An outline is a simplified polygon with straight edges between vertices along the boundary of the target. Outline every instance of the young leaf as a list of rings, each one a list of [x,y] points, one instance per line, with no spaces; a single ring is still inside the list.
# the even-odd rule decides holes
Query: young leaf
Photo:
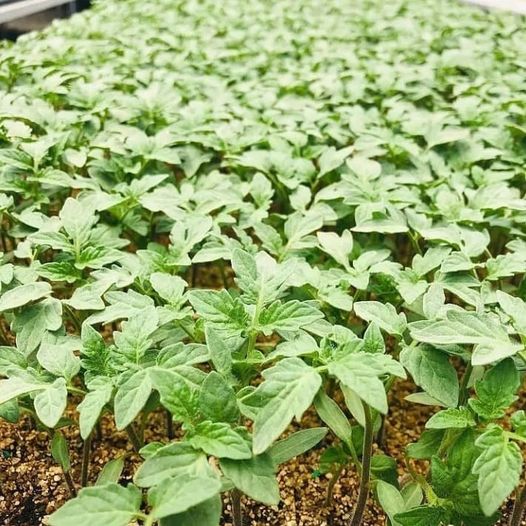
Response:
[[[49,295],[52,290],[48,282],[35,282],[19,286],[7,291],[0,296],[0,312],[11,310],[21,307],[31,302],[36,301]]]
[[[249,459],[252,455],[250,444],[227,424],[216,422],[205,421],[198,424],[194,428],[188,441],[196,449],[201,449],[208,454],[218,458],[228,458],[236,460]]]
[[[406,328],[407,323],[404,313],[398,314],[392,304],[385,304],[375,301],[362,301],[360,302],[355,302],[354,307],[356,314],[361,318],[369,322],[374,322],[382,329],[391,334],[402,336]]]
[[[521,349],[520,345],[511,341],[504,327],[496,322],[494,317],[485,314],[456,310],[448,310],[446,320],[428,321],[420,321],[411,323],[410,328],[411,335],[415,340],[438,345],[461,344],[476,344],[472,359],[472,365],[485,365],[512,355]]]
[[[175,442],[166,445],[156,450],[153,455],[149,456],[137,471],[134,477],[134,482],[141,487],[150,487],[160,483],[167,478],[185,474],[198,474],[201,470],[206,469],[207,463],[206,456],[202,453],[196,450],[190,444],[179,442]]]
[[[284,303],[278,301],[274,302],[261,312],[258,321],[258,329],[268,336],[273,332],[278,331],[296,331],[317,321],[323,318],[323,314],[316,308],[308,304],[302,303],[296,300],[294,300]]]
[[[327,428],[319,427],[300,430],[290,435],[286,438],[277,442],[269,449],[269,453],[276,467],[288,461],[293,458],[302,454],[311,449],[315,446],[324,438],[327,433]]]
[[[220,521],[222,510],[222,502],[220,496],[218,495],[198,505],[188,509],[186,512],[162,518],[160,522],[160,526],[194,526],[197,524],[200,526],[218,526]]]
[[[395,521],[402,526],[441,526],[444,524],[448,524],[449,518],[449,513],[442,507],[420,506],[404,512],[396,514],[394,517]]]
[[[478,416],[487,420],[493,420],[503,417],[508,407],[512,405],[517,398],[515,394],[520,384],[520,380],[519,373],[512,359],[506,359],[499,363],[488,371],[482,380],[478,381],[475,386],[477,398],[468,400],[470,407],[476,412]]]
[[[258,410],[254,425],[254,435],[253,450],[256,455],[263,452],[277,439],[290,423],[294,416],[299,421],[304,413],[311,404],[321,384],[321,378],[317,371],[307,365],[300,358],[286,358],[273,367],[262,373],[265,380],[251,396],[265,400],[265,405]]]
[[[187,474],[183,474],[172,478],[166,479],[158,485],[149,490],[148,495],[148,501],[152,509],[151,514],[156,520],[172,515],[184,512],[193,507],[203,502],[212,498],[219,492],[221,485],[218,478],[207,477],[203,476],[191,476]]]
[[[212,421],[223,422],[236,422],[239,418],[239,411],[236,396],[234,390],[222,376],[213,370],[212,372],[208,374],[201,387],[199,394],[199,402],[200,408],[204,415]]]
[[[132,422],[143,408],[147,401],[151,393],[153,386],[149,373],[147,369],[143,369],[138,371],[131,376],[119,387],[115,396],[114,404],[115,408],[115,422],[118,429],[123,429]]]
[[[76,407],[79,414],[79,425],[81,437],[85,440],[90,435],[100,416],[106,404],[110,402],[113,390],[113,385],[103,376],[92,381],[89,385],[90,391],[85,395],[83,401]]]
[[[423,389],[432,397],[443,404],[448,407],[456,407],[458,401],[459,389],[457,374],[446,354],[429,346],[424,345],[416,347],[404,347],[400,355],[400,361],[409,372],[417,385]]]
[[[433,415],[426,424],[426,429],[447,429],[452,428],[459,429],[471,427],[476,425],[473,414],[468,409],[462,408],[450,408],[441,411]]]
[[[52,428],[57,424],[66,409],[67,401],[67,393],[66,382],[64,378],[58,378],[45,389],[38,392],[34,399],[34,406],[38,417],[47,427]]]
[[[49,518],[49,526],[91,526],[98,524],[109,526],[127,526],[135,518],[139,511],[142,498],[140,490],[132,485],[125,487],[114,484],[109,484],[102,486],[96,486],[82,489],[77,497],[69,501]]]
[[[400,524],[394,518],[396,515],[405,511],[406,505],[403,497],[399,490],[394,486],[379,479],[376,484],[376,491],[378,498],[378,500],[382,508],[388,516],[392,526],[399,526]]]
[[[332,432],[341,440],[346,443],[351,443],[352,437],[352,428],[347,417],[340,408],[338,404],[324,392],[321,389],[314,401],[314,405],[318,414],[323,422],[328,425]]]
[[[476,445],[483,450],[473,466],[473,473],[478,474],[478,488],[481,507],[485,515],[490,516],[497,510],[519,483],[523,462],[520,448],[513,442],[509,441],[502,429],[496,426],[487,431],[477,439]]]
[[[379,377],[386,374],[393,374],[401,377],[405,377],[405,373],[402,367],[393,359],[389,355],[374,354],[360,352],[347,355],[335,361],[329,363],[328,368],[330,374],[334,376],[345,386],[352,390],[367,404],[383,414],[388,412],[387,398],[384,385],[382,381]]]
[[[53,458],[62,468],[67,474],[71,467],[69,451],[67,442],[63,434],[59,430],[53,434],[53,437],[51,443],[51,451]]]
[[[121,456],[107,462],[102,469],[99,474],[96,481],[95,486],[102,486],[113,483],[118,483],[122,473],[124,466],[125,456]]]
[[[225,341],[221,338],[220,334],[211,327],[212,326],[205,326],[206,341],[212,363],[218,372],[224,375],[230,374],[232,366],[232,350]]]
[[[272,506],[278,504],[280,500],[279,487],[274,472],[274,466],[270,454],[263,454],[254,457],[249,460],[237,460],[223,459],[219,462],[226,477],[230,479],[236,487],[249,497],[264,504]]]

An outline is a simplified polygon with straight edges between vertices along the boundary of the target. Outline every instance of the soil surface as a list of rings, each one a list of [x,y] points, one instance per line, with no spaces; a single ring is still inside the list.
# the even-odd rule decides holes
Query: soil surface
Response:
[[[46,517],[66,501],[69,495],[60,469],[54,462],[49,451],[49,438],[46,432],[34,431],[28,418],[19,425],[0,422],[0,524],[12,526],[37,526],[46,524]],[[247,526],[343,526],[348,524],[357,494],[358,479],[353,468],[345,470],[334,488],[334,504],[331,511],[324,504],[330,476],[314,477],[313,472],[317,469],[320,455],[331,440],[330,436],[316,449],[283,465],[279,473],[282,501],[278,507],[268,507],[245,499],[244,504]],[[435,409],[406,402],[403,397],[416,389],[409,381],[396,383],[391,393],[391,411],[386,421],[384,452],[396,458],[403,476],[403,450],[407,444],[417,439],[429,415]],[[126,454],[126,465],[121,482],[131,481],[133,472],[139,460],[132,450],[125,433],[116,431],[110,418],[103,419],[101,437],[95,437],[92,444],[92,460],[89,478],[93,483],[106,461]],[[75,426],[64,429],[69,441],[72,463],[72,476],[77,483],[80,478],[80,462],[82,443]],[[153,414],[146,427],[147,440],[166,439],[166,427],[164,414]],[[386,517],[371,500],[363,526],[380,526],[386,524]],[[308,413],[302,423],[303,427],[322,425],[314,413]],[[223,526],[231,526],[229,498],[225,496]],[[504,526],[512,503],[503,510],[504,518],[498,524]]]

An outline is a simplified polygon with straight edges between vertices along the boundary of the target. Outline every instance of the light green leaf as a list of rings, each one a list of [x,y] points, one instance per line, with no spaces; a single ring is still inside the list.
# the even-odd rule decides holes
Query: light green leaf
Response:
[[[328,364],[329,373],[334,376],[345,386],[353,391],[366,403],[383,414],[386,414],[388,408],[385,388],[380,376],[388,374],[393,374],[401,377],[405,377],[405,373],[402,366],[388,355],[359,352],[350,354]]]
[[[142,465],[138,469],[134,477],[134,482],[141,487],[150,487],[160,483],[167,478],[185,474],[196,475],[201,474],[206,472],[208,464],[206,455],[196,450],[190,444],[178,442],[173,442],[156,450],[154,454],[148,457]]]
[[[249,497],[264,504],[272,506],[278,504],[280,500],[279,487],[274,472],[274,467],[271,456],[267,454],[261,454],[249,460],[235,460],[223,459],[219,462],[226,477],[230,479],[236,487]]]
[[[90,391],[85,395],[83,401],[76,407],[79,414],[79,425],[81,437],[85,440],[91,433],[101,414],[104,407],[111,399],[113,388],[112,384],[104,378],[97,378],[90,386]]]
[[[52,428],[57,424],[66,409],[67,401],[67,393],[66,382],[64,378],[58,378],[44,390],[38,392],[34,399],[34,406],[38,417],[47,427]]]
[[[276,467],[306,452],[314,447],[324,438],[327,433],[328,429],[321,427],[300,430],[290,435],[286,438],[277,442],[269,449],[269,453]]]
[[[265,405],[258,410],[254,423],[254,437],[253,448],[255,455],[264,452],[277,439],[290,423],[294,417],[299,421],[312,402],[321,385],[321,377],[316,370],[306,364],[300,358],[286,358],[273,367],[263,372],[264,381],[250,397],[261,398],[265,401]]]
[[[190,508],[212,498],[219,492],[221,485],[218,478],[199,476],[191,476],[187,474],[183,474],[172,478],[166,479],[158,485],[152,488],[148,493],[148,501],[152,509],[151,514],[157,520],[171,515],[181,513],[186,511]]]
[[[38,300],[49,295],[52,290],[50,284],[46,282],[35,282],[19,286],[7,291],[0,296],[0,312],[16,309],[31,302]]]
[[[5,403],[20,396],[46,389],[49,384],[39,381],[36,379],[12,377],[7,379],[0,380],[0,405]]]
[[[99,474],[95,483],[95,486],[103,486],[112,483],[118,483],[122,473],[124,466],[125,456],[123,455],[107,462],[103,467]]]
[[[284,303],[278,301],[274,302],[261,312],[257,326],[259,330],[268,335],[276,331],[295,331],[301,328],[309,325],[323,318],[323,313],[316,308],[308,304],[295,300]]]
[[[353,239],[352,234],[349,230],[345,230],[340,237],[336,232],[322,232],[324,231],[317,232],[318,241],[322,250],[333,258],[338,263],[348,270],[350,269],[349,259],[353,248]]]
[[[62,327],[62,305],[59,300],[52,298],[48,298],[41,302],[25,308],[21,313],[16,315],[11,326],[16,335],[17,346],[26,356],[36,349],[48,331],[56,331]]]
[[[218,333],[209,325],[205,326],[206,341],[212,363],[218,372],[222,374],[230,374],[232,365],[232,351],[234,350],[229,347],[228,343],[224,341]]]
[[[220,521],[222,510],[222,501],[219,495],[215,497],[187,510],[187,511],[180,514],[169,516],[161,519],[160,524],[162,526],[194,526],[198,524],[200,526],[218,526]]]
[[[448,408],[433,415],[426,424],[426,429],[447,429],[452,428],[457,429],[461,429],[475,426],[476,424],[473,414],[468,409],[462,408]]]
[[[488,420],[495,420],[504,416],[506,411],[513,403],[518,398],[515,394],[520,385],[520,378],[519,373],[512,359],[506,359],[499,363],[488,371],[483,378],[475,384],[477,398],[468,400],[470,407],[481,417]]]
[[[359,317],[369,322],[374,322],[382,329],[388,333],[401,336],[404,332],[407,324],[405,316],[403,313],[398,314],[394,306],[388,303],[384,304],[376,301],[362,301],[354,303],[354,310]]]
[[[318,178],[322,177],[326,174],[336,169],[341,166],[344,162],[346,158],[350,156],[354,149],[354,147],[350,146],[337,150],[334,147],[330,146],[323,152],[318,161],[319,167],[319,171]]]
[[[118,387],[114,402],[115,412],[115,420],[117,429],[123,429],[131,423],[143,408],[147,401],[151,393],[153,386],[148,370],[143,369],[136,372]]]
[[[352,437],[352,428],[347,417],[340,408],[338,404],[324,392],[320,391],[317,395],[314,401],[314,405],[318,414],[323,422],[328,425],[332,432],[341,440],[347,443],[351,443]]]
[[[417,385],[423,389],[433,398],[448,407],[456,407],[458,401],[459,391],[459,385],[456,371],[452,364],[450,363],[446,354],[429,346],[424,345],[416,347],[405,346],[400,355],[400,361],[409,372]]]
[[[216,422],[205,421],[196,425],[187,441],[196,449],[201,449],[208,454],[218,458],[227,458],[240,460],[251,458],[252,454],[250,444],[227,424]]]
[[[199,402],[200,408],[204,415],[212,421],[225,422],[236,422],[239,418],[239,411],[236,396],[234,390],[222,376],[213,370],[205,379],[201,387],[199,394]]]
[[[517,444],[508,440],[503,430],[499,427],[493,427],[477,439],[476,445],[483,450],[473,466],[473,473],[478,474],[478,488],[481,507],[485,515],[490,516],[497,510],[519,483],[523,463],[521,451]]]
[[[49,526],[92,526],[96,525],[113,526],[127,526],[136,516],[140,509],[142,494],[135,486],[131,485],[125,487],[115,484],[109,484],[102,486],[95,486],[82,489],[77,497],[69,501],[49,518]]]
[[[432,321],[418,321],[410,324],[411,335],[415,340],[438,345],[461,344],[476,344],[472,359],[472,365],[484,365],[507,357],[516,353],[523,347],[519,344],[511,341],[504,327],[491,315],[452,309],[447,312],[447,319]]]

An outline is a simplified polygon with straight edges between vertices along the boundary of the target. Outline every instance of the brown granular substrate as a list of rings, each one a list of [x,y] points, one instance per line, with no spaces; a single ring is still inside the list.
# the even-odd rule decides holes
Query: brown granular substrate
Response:
[[[12,526],[34,526],[45,525],[47,516],[65,502],[68,497],[60,469],[54,462],[49,452],[49,439],[46,433],[32,430],[27,419],[20,424],[14,425],[0,422],[0,524]],[[346,526],[351,518],[358,487],[356,472],[351,468],[344,472],[334,489],[334,504],[332,510],[328,510],[324,504],[329,477],[314,478],[313,471],[317,468],[320,454],[332,438],[328,438],[320,447],[284,465],[278,474],[281,491],[282,501],[278,507],[267,507],[246,499],[243,503],[248,526]],[[385,425],[385,452],[398,460],[401,476],[404,467],[403,450],[407,444],[417,439],[432,409],[405,402],[404,397],[415,388],[408,382],[398,382],[391,394],[391,410]],[[109,460],[123,454],[127,455],[126,467],[121,482],[131,481],[133,471],[138,461],[124,433],[116,431],[110,419],[105,417],[102,427],[102,438],[93,440],[90,480],[94,481],[104,464]],[[77,482],[80,477],[80,457],[83,443],[72,425],[66,432],[69,441],[73,468],[73,477]],[[147,439],[152,440],[165,438],[165,423],[163,414],[154,414],[148,423]],[[364,521],[363,526],[380,526],[386,524],[385,516],[371,499]],[[230,503],[225,495],[223,526],[231,526]],[[321,425],[314,413],[308,413],[302,423],[303,427]],[[502,511],[505,518],[511,507],[511,503]],[[503,517],[498,526],[503,526],[507,523]]]

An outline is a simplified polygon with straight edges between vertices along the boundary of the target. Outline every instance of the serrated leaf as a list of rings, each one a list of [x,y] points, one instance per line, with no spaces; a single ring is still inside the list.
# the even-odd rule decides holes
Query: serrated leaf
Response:
[[[123,429],[131,423],[143,408],[147,401],[151,393],[153,386],[148,370],[139,370],[126,380],[123,384],[118,387],[114,400],[115,422],[118,429]]]
[[[196,475],[205,471],[208,464],[206,456],[203,453],[196,450],[189,444],[180,442],[174,442],[157,449],[152,455],[147,457],[145,461],[139,468],[135,474],[134,481],[139,487],[150,487],[160,483],[165,479],[184,474]]]
[[[458,401],[459,391],[459,385],[456,370],[450,362],[446,354],[429,346],[423,346],[414,347],[404,347],[400,355],[400,361],[409,372],[417,385],[423,389],[432,397],[443,404],[448,407],[456,407]]]
[[[506,359],[501,362],[489,370],[482,379],[475,384],[475,388],[477,397],[469,400],[470,407],[476,412],[478,416],[488,420],[494,420],[503,417],[508,407],[510,407],[517,398],[515,394],[520,384],[520,380],[519,373],[512,359]]]
[[[485,515],[489,516],[493,514],[519,483],[523,462],[520,448],[513,442],[509,441],[500,427],[494,427],[479,437],[475,444],[483,450],[473,466],[473,473],[478,474],[478,484],[480,504]]]
[[[401,336],[404,332],[407,324],[404,313],[398,314],[392,304],[385,304],[375,301],[363,301],[354,303],[354,310],[359,317],[369,322],[373,322],[388,333]]]
[[[257,454],[264,452],[277,439],[290,423],[294,417],[299,421],[304,413],[311,404],[321,385],[321,377],[317,371],[306,364],[300,358],[286,358],[273,367],[263,372],[264,381],[251,396],[257,398],[261,398],[266,402],[258,411],[254,423],[253,452]]]
[[[208,454],[218,458],[228,458],[238,460],[251,458],[252,454],[250,444],[239,434],[226,423],[204,421],[196,425],[188,441],[196,449],[201,449]]]
[[[462,408],[450,408],[441,411],[433,415],[426,424],[426,429],[447,429],[451,428],[456,429],[461,429],[475,426],[476,424],[473,414],[468,409]]]

